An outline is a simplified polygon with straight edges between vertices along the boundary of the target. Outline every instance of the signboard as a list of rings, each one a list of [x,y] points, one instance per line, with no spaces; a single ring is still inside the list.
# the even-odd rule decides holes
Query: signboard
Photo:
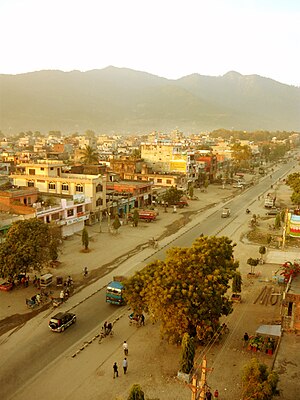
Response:
[[[287,228],[287,234],[292,237],[300,237],[300,216],[290,213],[288,213]]]

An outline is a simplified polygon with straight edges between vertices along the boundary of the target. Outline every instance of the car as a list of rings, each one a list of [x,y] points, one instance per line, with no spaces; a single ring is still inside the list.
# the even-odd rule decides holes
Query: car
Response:
[[[51,317],[51,318],[49,322],[49,328],[54,332],[62,332],[71,325],[75,323],[76,321],[76,316],[74,313],[66,312],[61,312]]]
[[[1,283],[0,286],[0,290],[3,291],[9,291],[13,288],[13,284],[9,282],[3,282],[5,283]]]
[[[272,216],[276,216],[279,212],[280,214],[280,211],[282,210],[278,209],[274,208],[276,209],[270,209],[267,213],[266,211],[266,215]]]
[[[221,216],[222,218],[226,218],[230,216],[230,209],[228,208],[224,208],[222,211]]]

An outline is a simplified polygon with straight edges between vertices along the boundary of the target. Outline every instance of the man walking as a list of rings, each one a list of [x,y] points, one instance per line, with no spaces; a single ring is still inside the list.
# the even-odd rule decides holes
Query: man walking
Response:
[[[244,334],[243,340],[244,338],[244,347],[247,347],[249,339],[249,336],[247,332]]]
[[[128,365],[128,362],[126,356],[123,361],[123,366],[124,374],[126,374]]]
[[[113,365],[113,372],[114,370],[113,378],[118,377],[118,367],[116,361]]]
[[[126,341],[124,341],[123,345],[124,355],[127,356],[128,354],[128,345]]]

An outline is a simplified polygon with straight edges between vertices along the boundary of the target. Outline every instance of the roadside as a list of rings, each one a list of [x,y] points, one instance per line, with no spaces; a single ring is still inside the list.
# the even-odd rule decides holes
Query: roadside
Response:
[[[147,398],[164,400],[190,398],[191,394],[189,387],[177,380],[176,375],[181,351],[180,347],[170,346],[160,338],[158,325],[152,325],[147,319],[145,327],[137,328],[129,325],[127,317],[129,310],[123,308],[117,316],[121,316],[116,323],[114,337],[105,339],[100,345],[90,337],[79,343],[77,348],[70,349],[60,362],[43,370],[37,381],[32,382],[26,391],[33,400],[39,398],[52,400],[58,396],[63,399],[72,400],[84,398],[110,400],[127,398],[129,389],[135,383],[139,383],[145,392]],[[249,267],[246,262],[248,258],[257,254],[258,246],[241,240],[249,228],[246,223],[237,230],[232,238],[237,244],[235,251],[235,257],[240,260],[240,268],[243,278],[242,303],[234,305],[234,311],[226,320],[229,332],[220,343],[209,348],[198,348],[195,363],[200,364],[204,353],[208,361],[208,367],[214,370],[208,372],[208,384],[213,390],[217,388],[220,394],[220,399],[240,400],[241,378],[241,371],[244,364],[253,357],[254,353],[244,350],[242,340],[245,331],[252,335],[260,324],[278,321],[280,308],[276,305],[252,304],[266,285],[278,290],[278,286],[273,284],[271,279],[274,270],[280,262],[276,254],[277,264],[269,263],[275,250],[268,251],[266,264],[259,266],[260,278],[248,280]],[[60,258],[62,263],[58,270],[50,270],[56,275],[64,273],[66,277],[70,274],[82,284],[83,280],[81,273],[83,265],[88,265],[90,272],[89,280],[93,280],[97,270],[105,269],[111,273],[122,260],[127,259],[127,254],[133,246],[146,246],[144,252],[148,252],[146,244],[151,237],[159,238],[162,244],[164,235],[175,233],[178,229],[178,221],[196,214],[200,207],[204,211],[212,207],[216,199],[224,201],[233,194],[229,189],[211,186],[206,193],[198,193],[199,200],[190,203],[189,208],[180,210],[174,215],[169,209],[167,214],[161,212],[159,222],[139,226],[138,231],[128,226],[123,226],[118,235],[112,237],[105,232],[100,233],[95,225],[88,229],[93,240],[91,244],[91,252],[87,254],[80,253],[81,240],[79,236],[65,242],[63,253]],[[282,387],[284,391],[280,398],[287,400],[296,398],[299,390],[299,373],[296,347],[300,341],[294,336],[284,335],[276,361],[276,364],[282,373]],[[129,345],[129,361],[128,374],[123,375],[121,364],[123,357],[122,344],[125,339]],[[275,357],[260,353],[254,355],[271,367]],[[112,380],[112,365],[116,360],[119,365],[120,378]],[[250,209],[254,213],[261,214],[264,206],[257,200]],[[72,392],[63,397],[60,389],[62,385]],[[71,357],[78,348],[84,348],[75,358]],[[288,377],[289,387],[285,386],[285,376],[290,373],[294,374]],[[23,391],[14,400],[25,399]],[[20,303],[18,308],[27,311],[23,303]],[[0,301],[10,293],[1,293]],[[114,262],[110,262],[111,256],[113,247]],[[21,294],[28,289],[18,289]],[[71,261],[68,263],[68,253]]]

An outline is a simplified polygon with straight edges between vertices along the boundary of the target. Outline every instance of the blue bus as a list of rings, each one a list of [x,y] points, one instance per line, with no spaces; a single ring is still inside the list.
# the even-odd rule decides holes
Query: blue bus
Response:
[[[106,302],[112,304],[120,305],[124,305],[125,303],[123,295],[124,289],[122,282],[118,281],[112,281],[107,285],[106,292]]]

